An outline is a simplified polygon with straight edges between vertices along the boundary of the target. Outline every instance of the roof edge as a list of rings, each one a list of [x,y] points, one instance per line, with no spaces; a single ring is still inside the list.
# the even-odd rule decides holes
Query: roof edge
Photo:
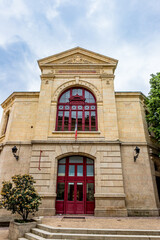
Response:
[[[147,96],[145,95],[140,91],[115,91],[115,95],[120,95],[118,96],[122,95],[121,96],[125,95],[134,96],[140,96],[144,98],[145,99],[147,99]]]
[[[31,96],[38,97],[40,92],[38,91],[33,91],[35,92],[31,91],[33,92],[25,91],[21,91],[23,92],[14,92],[10,95],[9,95],[7,99],[1,103],[2,108],[4,108],[8,103],[11,99],[15,99],[16,97],[20,97]]]
[[[92,54],[95,54],[99,56],[99,57],[103,57],[106,58],[111,59],[111,60],[116,62],[116,64],[118,64],[118,60],[114,58],[109,57],[99,53],[95,52],[92,51],[78,46],[73,48],[72,48],[65,51],[60,52],[56,54],[51,55],[47,57],[37,60],[39,66],[40,66],[40,62],[48,59],[54,56],[54,57],[58,57],[59,55],[67,53],[71,51],[73,51],[77,49],[78,50],[80,50],[88,52]]]

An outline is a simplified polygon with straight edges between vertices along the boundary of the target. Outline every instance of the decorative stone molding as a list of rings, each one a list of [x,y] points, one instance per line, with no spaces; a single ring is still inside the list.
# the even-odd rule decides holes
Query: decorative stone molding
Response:
[[[114,79],[115,75],[113,74],[108,74],[104,73],[99,76],[103,79],[105,79],[108,78],[106,79],[110,78]]]
[[[88,64],[92,64],[92,62],[90,61],[88,61],[85,59],[80,55],[75,55],[75,56],[66,61],[62,61],[61,63],[66,64],[71,64],[69,63],[73,64],[77,63],[75,64],[81,64],[85,63]]]
[[[55,91],[53,95],[53,97],[52,101],[58,102],[57,101],[57,100],[60,95],[65,89],[75,86],[83,87],[88,89],[92,91],[95,96],[97,100],[97,102],[102,102],[102,96],[99,90],[92,84],[83,80],[79,80],[79,78],[77,79],[76,77],[76,80],[72,80],[65,83],[64,83],[58,87]]]

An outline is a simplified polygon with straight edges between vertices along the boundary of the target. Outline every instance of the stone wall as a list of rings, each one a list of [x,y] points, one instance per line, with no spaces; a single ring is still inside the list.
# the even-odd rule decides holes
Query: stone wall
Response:
[[[43,204],[40,210],[41,213],[49,215],[55,215],[56,184],[57,180],[57,163],[58,159],[66,156],[75,155],[80,155],[87,156],[94,159],[95,173],[95,203],[96,201],[95,214],[97,216],[126,216],[127,212],[125,206],[125,199],[123,178],[122,171],[121,158],[120,147],[119,143],[110,144],[104,143],[78,142],[72,141],[67,143],[61,142],[57,143],[52,141],[48,142],[48,144],[41,144],[35,141],[33,141],[32,155],[31,159],[30,168],[30,173],[36,180],[36,187],[39,193],[44,196],[43,200]],[[39,163],[40,150],[42,150],[41,165],[41,170],[38,169]]]

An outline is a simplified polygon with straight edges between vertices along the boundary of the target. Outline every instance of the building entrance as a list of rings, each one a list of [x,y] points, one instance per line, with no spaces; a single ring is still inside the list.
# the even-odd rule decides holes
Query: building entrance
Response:
[[[71,157],[64,158],[58,161],[57,187],[56,211],[57,214],[93,214],[95,205],[94,196],[94,161],[89,158],[81,156],[69,156]]]

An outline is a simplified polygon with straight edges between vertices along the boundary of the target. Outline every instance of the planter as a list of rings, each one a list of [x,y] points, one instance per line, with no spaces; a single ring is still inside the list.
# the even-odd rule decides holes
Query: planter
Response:
[[[9,231],[9,239],[12,240],[18,240],[18,238],[23,237],[26,232],[30,232],[31,229],[36,227],[36,223],[37,224],[34,220],[33,222],[24,223],[10,222]]]

